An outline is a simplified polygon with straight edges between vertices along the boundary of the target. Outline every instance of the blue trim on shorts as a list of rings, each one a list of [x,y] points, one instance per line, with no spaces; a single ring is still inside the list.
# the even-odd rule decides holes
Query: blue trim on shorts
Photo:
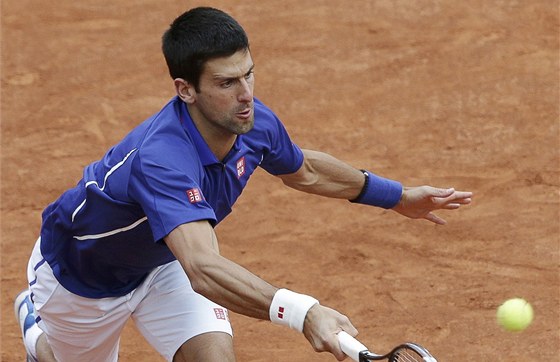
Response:
[[[36,272],[38,268],[43,265],[46,261],[46,260],[44,257],[40,262],[35,265],[34,269]]]

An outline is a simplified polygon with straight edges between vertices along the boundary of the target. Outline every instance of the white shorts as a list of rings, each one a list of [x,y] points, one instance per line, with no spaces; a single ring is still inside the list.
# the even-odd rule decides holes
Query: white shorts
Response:
[[[133,319],[138,329],[150,344],[170,362],[181,345],[192,337],[209,332],[223,332],[232,335],[232,330],[226,309],[212,302],[194,291],[184,271],[177,261],[171,262],[157,268],[150,273],[144,282],[133,291],[122,297],[95,299],[85,298],[74,294],[65,289],[54,276],[51,268],[40,254],[40,237],[33,250],[28,267],[28,277],[35,308],[40,318],[39,326],[46,334],[49,342],[58,361],[117,361],[120,335],[129,317]]]

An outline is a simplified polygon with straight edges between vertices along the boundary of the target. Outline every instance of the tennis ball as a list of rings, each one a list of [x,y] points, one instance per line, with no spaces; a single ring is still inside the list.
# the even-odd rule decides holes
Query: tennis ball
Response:
[[[534,316],[532,306],[525,300],[521,298],[515,298],[505,301],[497,310],[497,318],[498,324],[508,331],[521,331],[528,327],[532,321]]]

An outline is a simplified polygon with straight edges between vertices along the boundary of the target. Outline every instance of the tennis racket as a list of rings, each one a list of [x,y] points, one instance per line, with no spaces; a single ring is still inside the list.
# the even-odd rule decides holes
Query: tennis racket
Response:
[[[370,352],[367,347],[344,331],[341,331],[338,335],[340,345],[343,352],[353,360],[357,362],[363,362],[383,360],[387,359],[390,362],[438,362],[426,349],[419,345],[412,343],[405,343],[396,347],[390,352],[384,355],[380,355]]]

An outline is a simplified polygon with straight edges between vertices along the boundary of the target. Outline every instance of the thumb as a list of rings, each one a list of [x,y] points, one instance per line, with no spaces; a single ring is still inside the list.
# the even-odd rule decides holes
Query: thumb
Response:
[[[430,212],[424,217],[425,219],[434,223],[438,225],[445,225],[447,222],[445,220],[438,216]]]

